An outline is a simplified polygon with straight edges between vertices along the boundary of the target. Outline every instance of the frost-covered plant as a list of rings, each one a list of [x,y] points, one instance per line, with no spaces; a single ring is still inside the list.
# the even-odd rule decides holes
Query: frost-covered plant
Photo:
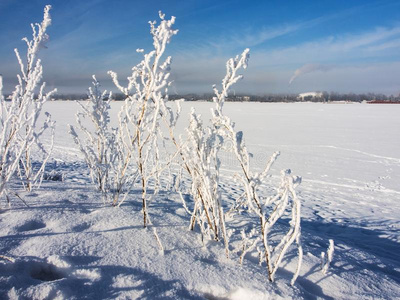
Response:
[[[231,144],[230,151],[235,155],[240,167],[240,171],[235,176],[241,183],[244,189],[244,194],[240,197],[235,205],[236,208],[242,207],[246,207],[249,212],[257,217],[259,221],[259,235],[255,236],[254,233],[244,238],[251,249],[258,247],[260,243],[263,245],[264,257],[267,267],[269,280],[273,281],[276,272],[283,258],[289,247],[293,242],[297,243],[299,256],[297,269],[292,280],[292,285],[299,274],[302,258],[302,247],[300,241],[300,202],[295,192],[295,188],[301,181],[300,177],[292,176],[290,170],[285,170],[281,172],[281,183],[275,196],[264,199],[259,195],[259,188],[267,176],[272,165],[279,155],[279,152],[275,152],[268,161],[263,171],[259,173],[252,172],[250,169],[250,155],[244,143],[243,133],[235,130],[233,122],[228,117],[223,114],[223,105],[226,97],[231,86],[244,76],[236,74],[242,68],[246,68],[249,56],[249,49],[246,49],[241,56],[228,60],[226,67],[227,72],[225,77],[222,81],[222,88],[220,92],[214,85],[215,96],[214,99],[216,106],[212,111],[213,116],[212,123],[218,135],[223,139],[225,144]],[[287,233],[283,235],[280,241],[275,247],[271,248],[270,238],[270,234],[273,227],[289,207],[292,215],[290,223],[290,227]],[[241,256],[241,261],[243,261],[244,255],[249,249],[245,247]],[[250,242],[251,238],[255,241]]]
[[[142,193],[142,205],[144,228],[148,223],[148,201],[151,199],[148,194],[149,188],[153,187],[153,196],[158,192],[161,171],[167,166],[160,161],[160,143],[165,137],[160,123],[163,119],[168,125],[171,131],[175,125],[179,113],[175,113],[165,105],[168,100],[169,73],[171,62],[171,57],[167,57],[164,61],[161,61],[166,47],[170,40],[178,31],[171,28],[175,22],[175,17],[165,21],[165,15],[159,12],[161,22],[157,27],[155,22],[150,22],[150,32],[152,36],[154,49],[148,53],[144,54],[144,59],[137,65],[132,68],[132,73],[128,80],[127,88],[120,85],[116,72],[108,71],[115,85],[127,98],[119,114],[119,127],[116,144],[119,148],[119,156],[118,163],[114,165],[114,181],[115,186],[114,205],[120,205],[126,197],[120,198],[121,193],[127,195],[135,182],[140,181]],[[144,52],[141,48],[137,52]]]
[[[321,270],[323,274],[326,274],[329,268],[331,262],[332,262],[334,250],[334,242],[331,238],[329,241],[329,246],[327,252],[328,253],[322,252],[321,253]]]
[[[186,210],[191,214],[191,229],[193,229],[196,221],[198,223],[202,234],[209,235],[211,231],[216,242],[222,237],[224,241],[226,256],[229,257],[229,236],[226,229],[225,216],[221,199],[221,192],[219,189],[219,172],[221,164],[218,154],[223,146],[224,140],[218,126],[214,125],[205,129],[199,117],[192,108],[189,128],[187,128],[188,138],[188,142],[185,147],[182,147],[182,155],[185,168],[188,172],[192,180],[191,192],[194,202],[194,206],[193,211]],[[241,77],[230,73],[230,69],[227,69],[227,74],[223,81],[223,91],[219,94],[214,85],[214,90],[218,98],[227,97],[229,87],[238,81]],[[246,67],[248,58],[249,49],[246,49],[243,54],[240,60],[236,58],[237,67],[234,71],[242,67]],[[218,110],[223,109],[218,106],[223,105],[223,101],[215,101]],[[227,68],[234,60],[228,60]],[[182,202],[184,199],[181,194]],[[185,208],[187,208],[186,204],[184,203]]]
[[[300,204],[294,189],[300,182],[302,178],[290,176],[290,170],[282,171],[281,185],[277,190],[277,194],[263,201],[259,195],[258,187],[265,180],[272,165],[278,156],[279,152],[274,153],[261,173],[255,173],[250,170],[250,155],[244,143],[243,133],[235,131],[233,122],[223,114],[223,106],[230,87],[244,76],[236,74],[242,68],[246,68],[249,57],[249,49],[245,49],[241,56],[228,60],[226,67],[226,75],[222,82],[222,88],[220,92],[214,85],[215,98],[214,96],[215,107],[212,111],[212,126],[205,129],[199,117],[192,109],[189,127],[187,128],[188,142],[180,147],[183,166],[188,172],[191,179],[191,194],[194,201],[193,210],[189,210],[181,193],[181,198],[185,208],[191,215],[191,230],[195,223],[199,224],[202,235],[212,233],[215,240],[219,240],[221,234],[224,240],[226,254],[229,258],[229,245],[230,231],[226,229],[225,218],[219,187],[219,172],[221,164],[219,153],[222,148],[233,153],[239,164],[241,172],[235,175],[242,184],[245,191],[235,204],[234,210],[244,207],[259,219],[258,235],[254,228],[247,235],[242,229],[242,253],[240,257],[240,263],[242,263],[246,253],[256,248],[260,255],[260,263],[265,259],[270,282],[274,280],[274,276],[289,246],[296,240],[298,247],[299,256],[298,267],[293,277],[292,284],[297,279],[302,259],[302,249],[300,241]],[[290,228],[275,247],[271,248],[269,235],[272,228],[290,206],[292,213],[292,219],[290,223]],[[263,247],[263,259],[261,255],[260,243]]]
[[[181,139],[179,147],[182,160],[183,169],[187,171],[191,180],[191,188],[190,193],[194,202],[192,211],[190,210],[181,192],[180,194],[185,210],[191,215],[190,225],[190,229],[193,230],[196,223],[198,224],[203,238],[213,236],[214,240],[218,241],[222,238],[224,242],[226,256],[229,258],[229,239],[232,232],[227,230],[226,226],[224,209],[222,204],[220,187],[219,186],[221,161],[219,157],[220,150],[224,148],[224,139],[220,131],[219,126],[215,126],[214,122],[216,118],[213,119],[213,125],[205,128],[201,120],[201,116],[196,114],[195,110],[192,108],[189,125],[186,129],[187,135],[187,141],[185,144]],[[240,76],[236,78],[234,73],[233,79],[226,76],[223,82],[224,89],[217,97],[226,97],[230,86],[239,80]],[[249,50],[246,49],[238,65],[238,69],[247,64]],[[222,110],[223,99],[222,101],[215,101],[218,110]],[[247,247],[244,242],[243,249]]]
[[[226,254],[229,258],[228,238],[226,233],[225,220],[221,201],[221,197],[219,187],[219,171],[221,163],[218,154],[222,145],[222,139],[211,127],[204,128],[200,116],[196,115],[195,111],[192,107],[190,118],[190,123],[187,129],[188,140],[186,144],[180,143],[185,146],[181,148],[181,155],[183,159],[185,169],[187,170],[191,178],[191,193],[194,203],[194,207],[192,211],[189,210],[185,202],[184,197],[180,194],[185,208],[191,216],[190,228],[193,230],[196,223],[199,225],[202,236],[210,237],[212,233],[214,240],[219,241],[222,235],[225,242]]]
[[[44,93],[45,83],[40,84],[42,79],[43,71],[41,60],[37,58],[38,53],[48,40],[48,36],[46,31],[51,22],[49,11],[51,6],[47,5],[44,10],[44,17],[41,23],[31,24],[33,32],[32,41],[27,38],[23,38],[27,46],[26,62],[24,63],[17,49],[14,50],[19,64],[21,73],[17,75],[18,83],[13,93],[12,93],[10,102],[6,102],[2,93],[2,77],[0,80],[0,196],[5,196],[10,205],[9,195],[11,191],[9,187],[9,181],[17,171],[25,188],[29,191],[35,186],[39,186],[43,177],[45,166],[50,154],[53,145],[55,124],[51,119],[50,114],[45,113],[46,118],[42,126],[38,128],[38,120],[44,104],[56,91],[55,89],[48,93]],[[51,139],[51,145],[46,148],[40,139],[46,131],[50,131]],[[42,154],[42,160],[37,167],[33,167],[33,151],[37,154]]]
[[[227,64],[227,73],[223,81],[223,90],[219,93],[214,85],[213,89],[217,97],[214,100],[216,107],[215,112],[213,109],[213,126],[206,128],[205,129],[199,117],[192,108],[189,127],[186,129],[188,136],[188,143],[181,142],[180,151],[184,169],[186,169],[191,179],[191,192],[194,202],[194,207],[192,211],[189,210],[181,193],[181,198],[185,208],[191,216],[191,223],[190,228],[193,230],[195,223],[198,222],[202,235],[210,236],[211,232],[215,240],[218,241],[222,235],[224,241],[226,256],[229,257],[229,235],[226,230],[225,215],[221,199],[221,193],[219,189],[219,173],[221,162],[218,155],[224,144],[224,135],[226,135],[215,122],[218,121],[217,112],[222,112],[222,107],[224,100],[227,96],[230,87],[243,77],[236,75],[237,70],[242,67],[246,68],[247,65],[249,49],[246,49],[240,58],[230,59]]]
[[[109,115],[111,96],[111,92],[107,94],[107,91],[102,92],[100,88],[100,84],[93,74],[93,88],[90,87],[88,91],[88,101],[86,105],[76,102],[81,106],[81,111],[76,114],[76,121],[80,132],[84,136],[80,138],[74,126],[69,125],[69,131],[74,141],[78,146],[85,159],[90,171],[91,178],[103,195],[103,201],[107,197],[109,190],[110,170],[112,165],[117,158],[117,154],[115,143],[115,132],[110,126],[110,115]],[[87,125],[84,121],[91,121]]]

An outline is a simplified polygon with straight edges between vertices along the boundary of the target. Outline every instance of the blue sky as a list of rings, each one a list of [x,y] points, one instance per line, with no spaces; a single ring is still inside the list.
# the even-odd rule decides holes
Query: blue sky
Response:
[[[339,0],[297,1],[211,1],[207,0],[141,1],[68,0],[60,1],[22,0],[0,0],[0,73],[4,77],[6,93],[13,89],[18,68],[13,48],[25,49],[21,37],[31,36],[30,23],[41,21],[44,5],[51,4],[52,25],[49,29],[50,41],[41,54],[44,67],[44,78],[49,87],[57,87],[60,93],[75,92],[84,94],[91,81],[91,75],[95,74],[105,88],[112,88],[112,83],[106,71],[111,70],[118,72],[120,78],[128,76],[132,67],[140,62],[141,56],[134,50],[138,48],[151,49],[148,21],[158,19],[158,10],[162,10],[168,16],[176,16],[176,28],[180,30],[168,46],[167,54],[173,56],[172,75],[174,82],[171,93],[210,92],[212,84],[220,82],[224,74],[226,60],[249,47],[251,51],[249,68],[244,72],[245,79],[236,86],[236,92],[256,94],[273,93],[294,93],[311,91],[364,92],[378,92],[396,95],[400,93],[400,1],[343,1]]]

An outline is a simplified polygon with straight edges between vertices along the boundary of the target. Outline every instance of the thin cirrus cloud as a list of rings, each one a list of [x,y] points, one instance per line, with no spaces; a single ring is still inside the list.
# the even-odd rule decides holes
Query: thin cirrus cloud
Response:
[[[183,51],[179,51],[179,55],[181,55],[188,60],[194,57],[207,59],[212,55],[216,55],[222,57],[233,54],[247,47],[254,47],[257,49],[252,49],[252,63],[260,66],[283,65],[297,65],[296,69],[300,66],[308,64],[334,64],[344,62],[358,61],[363,58],[374,58],[385,57],[387,54],[386,50],[399,50],[400,36],[400,25],[396,25],[391,27],[378,27],[362,32],[354,33],[348,32],[317,38],[299,41],[284,47],[278,45],[269,48],[256,46],[264,44],[264,47],[271,40],[291,34],[295,36],[297,32],[305,31],[308,29],[344,16],[350,12],[342,12],[342,13],[316,18],[311,20],[273,27],[269,27],[258,29],[246,29],[230,31],[228,30],[219,35],[214,35],[209,42],[202,43],[201,45],[194,43],[192,47],[185,47]]]
[[[283,48],[274,49],[257,53],[258,60],[262,57],[270,64],[280,63],[283,64],[304,64],[317,61],[321,63],[338,63],[356,58],[376,57],[377,58],[385,56],[387,54],[385,50],[398,47],[398,44],[394,43],[400,36],[400,26],[389,28],[377,28],[373,30],[359,34],[346,34],[339,36],[332,36]],[[392,43],[390,47],[381,47],[386,43]]]
[[[396,50],[400,49],[400,38],[398,38],[393,40],[381,43],[380,43],[377,45],[368,46],[365,50],[371,52],[375,52],[389,50]]]
[[[233,46],[237,48],[238,47],[253,47],[264,43],[268,41],[288,34],[293,33],[303,28],[304,28],[304,24],[300,23],[298,24],[287,24],[283,26],[276,28],[265,28],[261,30],[250,33],[246,34],[246,33],[240,35],[236,34],[232,36],[230,40],[226,40],[222,42],[224,48]]]
[[[252,28],[250,27],[242,29],[235,28],[231,30],[225,30],[219,34],[210,37],[210,40],[203,42],[203,47],[200,48],[202,52],[208,48],[209,52],[214,54],[216,50],[219,53],[229,54],[234,49],[240,49],[250,47],[255,47],[266,43],[277,38],[296,33],[296,32],[310,28],[335,17],[333,15],[324,18],[320,17],[306,21],[291,23],[275,26],[265,26],[261,28]],[[189,52],[193,54],[193,49],[189,48]]]
[[[400,37],[400,26],[389,28],[379,27],[374,30],[373,31],[358,35],[353,35],[345,36],[341,39],[338,39],[334,44],[338,50],[353,50],[351,49],[367,46],[380,44],[383,41],[393,38]]]
[[[269,41],[292,34],[292,36],[296,38],[296,33],[308,30],[331,22],[336,22],[341,19],[349,17],[363,7],[357,7],[337,12],[324,15],[309,19],[289,22],[283,20],[277,25],[245,27],[236,27],[229,29],[225,29],[221,32],[208,35],[208,41],[202,41],[200,48],[198,44],[194,44],[194,47],[185,47],[192,55],[195,48],[201,51],[194,51],[196,58],[199,54],[210,53],[218,53],[229,54],[233,49],[238,50],[249,47],[267,46]]]

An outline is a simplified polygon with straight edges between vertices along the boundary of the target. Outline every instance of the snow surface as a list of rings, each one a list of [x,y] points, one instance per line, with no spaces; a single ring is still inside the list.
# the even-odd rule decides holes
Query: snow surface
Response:
[[[13,258],[15,263],[0,258],[0,299],[213,299],[400,299],[400,105],[334,104],[297,103],[288,104],[226,103],[223,111],[235,122],[238,130],[243,130],[247,146],[253,154],[253,168],[262,170],[268,157],[278,149],[281,154],[264,189],[266,194],[276,186],[280,169],[291,168],[294,174],[303,176],[303,182],[297,189],[302,205],[302,239],[305,255],[300,275],[294,286],[289,286],[296,264],[294,247],[284,260],[283,267],[276,273],[276,283],[268,283],[265,266],[258,266],[257,252],[247,253],[243,266],[238,265],[238,255],[233,255],[231,260],[225,259],[223,243],[209,242],[204,248],[199,233],[188,231],[189,219],[176,192],[164,189],[150,205],[152,220],[164,245],[164,254],[160,252],[152,230],[143,229],[139,191],[133,191],[129,199],[118,209],[105,204],[90,182],[87,167],[68,133],[67,123],[75,123],[74,113],[79,109],[77,103],[56,101],[47,103],[45,107],[57,121],[56,142],[52,161],[46,170],[59,176],[49,176],[40,190],[22,194],[29,206],[25,207],[21,201],[14,199],[11,209],[0,210],[0,254]],[[233,157],[225,156],[223,162],[222,186],[224,201],[230,205],[241,192],[240,187],[228,180],[236,167]],[[206,121],[210,116],[211,103],[201,102],[191,103],[184,103],[179,128],[182,134],[187,123],[189,108],[193,105]],[[320,254],[327,251],[330,238],[335,242],[334,256],[327,273],[322,274]],[[240,217],[226,223],[229,227],[239,231],[247,219]],[[112,103],[114,118],[122,103]],[[232,247],[239,245],[240,241],[233,240]],[[6,206],[5,200],[1,199],[1,208]],[[282,221],[281,228],[288,226]],[[62,174],[64,181],[59,181]]]

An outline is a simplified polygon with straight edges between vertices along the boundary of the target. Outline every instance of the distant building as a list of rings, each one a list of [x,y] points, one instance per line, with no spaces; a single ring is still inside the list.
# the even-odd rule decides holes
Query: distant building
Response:
[[[308,92],[306,93],[302,93],[298,95],[297,99],[303,101],[307,100],[311,100],[315,98],[323,98],[323,93],[321,92]]]

